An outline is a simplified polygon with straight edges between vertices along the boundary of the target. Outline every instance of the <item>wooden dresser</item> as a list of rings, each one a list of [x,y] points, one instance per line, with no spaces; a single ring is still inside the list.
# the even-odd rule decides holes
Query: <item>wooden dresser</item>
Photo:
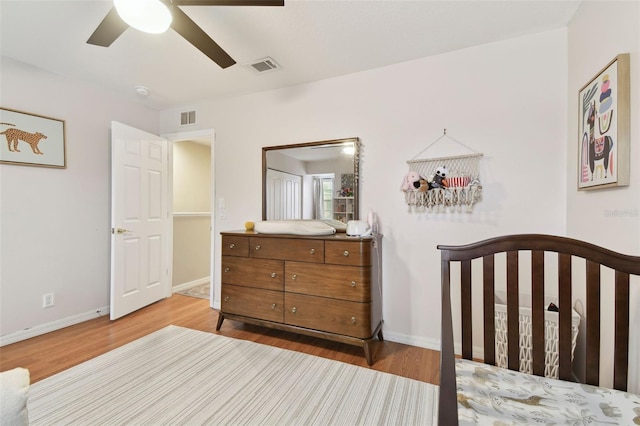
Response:
[[[371,342],[376,336],[383,341],[382,328],[381,283],[380,267],[381,253],[380,236],[364,237],[350,237],[341,233],[329,236],[312,237],[283,234],[258,234],[252,231],[222,232],[221,289],[221,308],[216,329],[219,330],[225,318],[327,339],[363,347],[368,364],[372,364]]]

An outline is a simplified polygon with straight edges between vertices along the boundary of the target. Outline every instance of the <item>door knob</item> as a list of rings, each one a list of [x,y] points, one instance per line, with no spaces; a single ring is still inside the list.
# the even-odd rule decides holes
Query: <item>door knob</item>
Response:
[[[122,228],[112,228],[112,233],[115,234],[121,234],[125,233],[132,232],[132,231]]]

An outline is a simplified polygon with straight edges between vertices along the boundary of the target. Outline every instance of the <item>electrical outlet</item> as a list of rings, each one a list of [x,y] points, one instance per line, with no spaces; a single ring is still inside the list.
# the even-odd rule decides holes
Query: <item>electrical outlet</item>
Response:
[[[48,293],[43,295],[43,308],[51,307],[55,305],[54,298],[54,293]]]

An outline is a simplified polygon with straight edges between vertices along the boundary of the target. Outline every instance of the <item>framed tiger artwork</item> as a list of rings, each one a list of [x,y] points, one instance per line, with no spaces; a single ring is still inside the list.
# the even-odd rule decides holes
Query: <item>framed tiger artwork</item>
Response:
[[[35,166],[58,168],[66,168],[65,125],[66,121],[62,120],[0,107],[0,163],[7,164]]]

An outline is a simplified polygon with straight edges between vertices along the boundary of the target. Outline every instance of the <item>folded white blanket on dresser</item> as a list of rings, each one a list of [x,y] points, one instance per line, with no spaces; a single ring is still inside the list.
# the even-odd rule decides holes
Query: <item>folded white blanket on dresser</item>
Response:
[[[336,233],[336,228],[322,221],[316,220],[283,220],[281,221],[266,221],[256,222],[254,225],[254,230],[259,233],[270,234],[288,234],[310,236],[318,236],[331,235]]]

